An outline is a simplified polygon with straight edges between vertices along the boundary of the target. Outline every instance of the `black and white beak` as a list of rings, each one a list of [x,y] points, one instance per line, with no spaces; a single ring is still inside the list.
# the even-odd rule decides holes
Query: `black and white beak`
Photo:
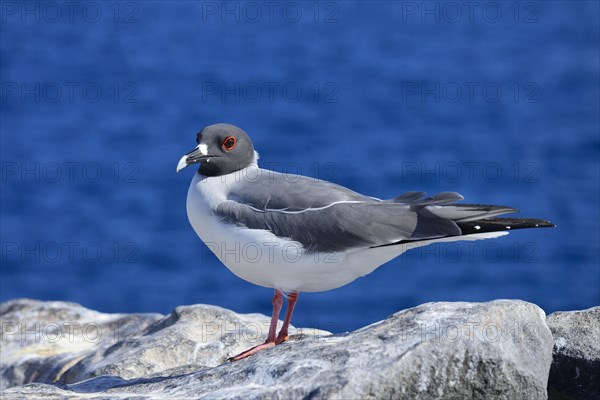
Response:
[[[206,144],[200,144],[189,152],[183,156],[182,156],[177,165],[176,172],[178,172],[189,165],[198,163],[208,158],[209,157]]]

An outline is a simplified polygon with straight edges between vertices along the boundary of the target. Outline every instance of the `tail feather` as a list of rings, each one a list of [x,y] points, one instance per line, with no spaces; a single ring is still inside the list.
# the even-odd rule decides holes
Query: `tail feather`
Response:
[[[420,246],[439,241],[476,240],[502,236],[515,229],[555,227],[555,225],[546,220],[531,218],[495,218],[499,215],[518,212],[515,208],[505,206],[473,204],[451,204],[462,199],[460,194],[452,192],[445,192],[429,197],[424,198],[425,194],[421,192],[409,192],[390,200],[395,203],[408,204],[417,214],[417,223],[410,237],[396,242],[373,247],[384,247],[412,243]]]

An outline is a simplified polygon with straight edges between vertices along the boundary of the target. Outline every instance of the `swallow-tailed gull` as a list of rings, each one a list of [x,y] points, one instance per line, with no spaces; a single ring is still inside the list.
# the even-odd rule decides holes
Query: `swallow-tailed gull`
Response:
[[[247,133],[233,125],[221,123],[205,127],[196,136],[197,146],[181,158],[177,166],[177,172],[191,164],[200,164],[187,193],[187,212],[190,223],[197,234],[229,270],[239,277],[254,284],[274,289],[272,317],[267,341],[232,358],[238,360],[287,340],[289,324],[299,292],[325,291],[343,286],[372,271],[410,249],[432,243],[493,238],[508,234],[508,230],[555,226],[548,221],[526,218],[494,218],[499,215],[518,211],[512,207],[472,204],[455,204],[464,198],[456,192],[443,192],[430,197],[421,192],[409,192],[388,200],[366,196],[334,183],[298,175],[284,174],[261,168],[257,165],[258,156]],[[280,333],[275,335],[284,295],[288,298],[288,306]]]

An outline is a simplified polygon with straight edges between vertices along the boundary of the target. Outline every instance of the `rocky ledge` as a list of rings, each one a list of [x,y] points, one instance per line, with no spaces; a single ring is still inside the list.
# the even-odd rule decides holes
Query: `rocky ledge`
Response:
[[[216,306],[198,305],[177,307],[170,315],[150,314],[102,314],[72,303],[18,299],[1,304],[0,396],[4,399],[105,399],[118,398],[155,399],[161,398],[238,399],[353,398],[460,399],[508,399],[581,398],[599,398],[600,307],[583,311],[551,314],[548,318],[538,306],[523,301],[501,300],[484,303],[430,303],[396,313],[384,320],[350,333],[336,334],[311,329],[293,329],[288,342],[236,363],[227,362],[227,358],[265,339],[269,318],[259,314],[242,315]]]

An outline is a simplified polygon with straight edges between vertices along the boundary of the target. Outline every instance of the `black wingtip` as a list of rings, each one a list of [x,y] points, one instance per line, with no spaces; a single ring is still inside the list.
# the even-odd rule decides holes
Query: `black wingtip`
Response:
[[[465,222],[460,222],[458,223],[463,235],[491,232],[508,231],[519,229],[536,228],[546,228],[555,227],[554,224],[546,220],[531,218],[490,218],[473,221]]]
[[[544,227],[555,227],[557,226],[549,221],[543,220],[537,220],[540,221],[536,226],[537,227],[543,228]]]

